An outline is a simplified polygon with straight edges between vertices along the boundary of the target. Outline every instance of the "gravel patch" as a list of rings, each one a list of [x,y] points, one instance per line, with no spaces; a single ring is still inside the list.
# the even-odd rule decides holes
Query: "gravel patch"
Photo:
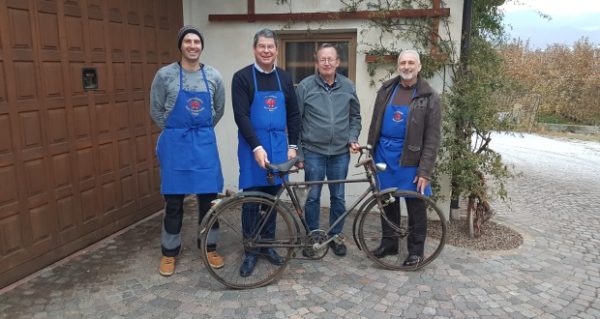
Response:
[[[493,221],[489,221],[482,226],[481,237],[471,238],[470,239],[467,220],[463,219],[451,221],[447,223],[446,244],[476,250],[508,250],[517,248],[523,244],[523,236],[519,233],[507,226]],[[430,227],[430,231],[427,235],[435,238],[439,238],[439,234],[434,231],[440,227]]]

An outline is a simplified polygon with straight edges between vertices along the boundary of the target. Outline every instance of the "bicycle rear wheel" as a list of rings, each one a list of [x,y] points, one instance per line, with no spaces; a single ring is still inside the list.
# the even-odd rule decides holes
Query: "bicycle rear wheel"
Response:
[[[201,226],[201,241],[202,257],[208,271],[216,280],[228,287],[236,289],[254,288],[266,285],[278,278],[282,273],[288,264],[292,254],[295,241],[294,221],[288,212],[281,205],[275,205],[273,201],[267,198],[252,196],[238,196],[220,203],[215,207],[213,212],[207,217]],[[258,215],[254,222],[253,230],[255,234],[259,233],[266,234],[264,221],[270,216],[275,215],[276,226],[274,232],[274,238],[264,238],[260,235],[250,236],[250,238],[244,238],[242,223],[242,208],[248,209],[250,213]],[[208,235],[212,233],[207,231],[218,221],[219,226],[217,246],[216,251],[224,258],[224,265],[218,269],[210,266],[207,256]],[[254,271],[247,277],[240,277],[240,268],[247,252],[255,254],[258,258]],[[265,249],[273,248],[284,260],[283,264],[277,265],[273,264],[266,258]]]
[[[370,259],[386,269],[412,271],[420,269],[434,260],[440,253],[444,247],[446,236],[446,225],[444,215],[431,199],[416,192],[408,191],[397,191],[394,195],[396,202],[389,205],[392,215],[387,215],[377,207],[377,202],[374,198],[357,217],[358,221],[357,235],[361,248]],[[406,202],[412,207],[423,205],[426,211],[425,216],[414,214],[410,223]],[[420,261],[414,265],[403,265],[410,255],[420,255]],[[375,252],[380,245],[388,248],[380,256],[376,256]],[[422,223],[418,223],[419,216],[421,216]]]

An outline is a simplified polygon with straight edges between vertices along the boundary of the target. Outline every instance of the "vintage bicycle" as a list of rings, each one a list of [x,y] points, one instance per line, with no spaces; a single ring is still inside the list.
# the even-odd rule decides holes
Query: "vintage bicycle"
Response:
[[[327,232],[349,215],[354,215],[352,227],[353,238],[358,248],[364,252],[369,259],[384,269],[412,271],[420,269],[433,261],[443,249],[446,236],[446,224],[444,215],[431,199],[419,193],[391,188],[379,190],[376,173],[386,169],[385,163],[374,163],[371,146],[362,146],[355,167],[364,167],[364,177],[341,180],[309,181],[288,181],[287,175],[300,171],[295,166],[297,159],[275,165],[267,164],[268,179],[279,177],[283,182],[280,191],[274,196],[260,192],[241,192],[222,200],[211,209],[199,227],[203,260],[209,273],[218,281],[228,287],[238,289],[255,288],[269,284],[281,276],[291,259],[321,259],[327,254],[331,240],[344,241],[343,234],[329,236]],[[311,186],[319,184],[324,185],[333,183],[368,183],[367,188],[328,229],[309,230],[304,217],[304,202]],[[404,266],[403,263],[408,254],[405,240],[410,236],[415,236],[408,224],[408,216],[404,205],[399,205],[399,223],[394,223],[386,217],[383,207],[403,198],[422,199],[427,209],[427,235],[425,241],[425,251],[420,262],[414,266]],[[209,265],[206,252],[209,230],[217,221],[219,225],[218,251],[224,257],[224,266],[217,269]],[[391,236],[399,241],[399,253],[381,258],[374,257],[373,251],[380,243],[383,238],[382,224],[386,223],[393,232]],[[241,221],[243,207],[251,209],[260,216],[252,234],[244,236]],[[260,257],[252,274],[242,278],[238,272],[246,251],[253,251]],[[274,248],[285,260],[282,265],[274,265],[265,258],[261,258],[261,251],[268,248]],[[275,214],[276,225],[274,238],[264,238],[266,220]],[[296,254],[302,250],[308,251],[309,258]]]

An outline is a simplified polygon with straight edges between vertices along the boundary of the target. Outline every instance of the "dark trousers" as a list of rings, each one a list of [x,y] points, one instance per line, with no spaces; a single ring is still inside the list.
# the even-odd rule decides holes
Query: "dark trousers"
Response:
[[[179,254],[181,247],[181,230],[183,218],[184,206],[184,199],[185,195],[181,195],[164,195],[165,201],[165,212],[163,220],[163,227],[161,235],[161,248],[163,256],[173,257]],[[200,224],[208,211],[210,210],[212,201],[216,199],[217,193],[210,194],[197,194],[198,208],[198,224]],[[208,244],[208,251],[214,251],[216,248],[216,243]],[[212,230],[218,230],[218,222],[213,225]]]
[[[422,200],[411,198],[406,198],[406,204],[408,212],[408,230],[409,234],[407,240],[407,247],[409,255],[414,255],[423,256],[424,251],[424,247],[427,231],[427,218],[425,204]],[[388,222],[381,218],[382,224],[382,231],[383,235],[382,244],[387,247],[398,248],[398,236],[389,225]],[[396,225],[399,225],[400,221],[400,208],[399,210],[400,201],[397,196],[395,202],[385,207],[384,209],[387,219]]]
[[[266,208],[259,207],[263,205],[253,204],[244,204],[242,210],[242,223],[243,235],[245,239],[252,238],[256,235],[258,229],[264,222],[264,225],[260,233],[260,238],[275,239],[276,223],[276,211],[272,211],[268,216],[264,214]],[[260,191],[275,196],[281,187],[280,185],[271,186],[253,187],[244,189],[245,192],[252,191]],[[246,253],[253,254],[259,253],[257,251],[246,251]]]

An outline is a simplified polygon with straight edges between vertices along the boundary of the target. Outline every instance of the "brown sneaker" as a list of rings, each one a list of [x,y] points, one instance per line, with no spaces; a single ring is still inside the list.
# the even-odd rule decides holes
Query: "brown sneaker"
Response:
[[[222,257],[215,251],[211,252],[207,252],[207,258],[210,265],[213,268],[219,269],[219,268],[223,267],[224,263],[224,261]]]
[[[170,276],[174,273],[175,267],[175,257],[172,257],[162,256],[160,262],[159,273],[164,276]]]

